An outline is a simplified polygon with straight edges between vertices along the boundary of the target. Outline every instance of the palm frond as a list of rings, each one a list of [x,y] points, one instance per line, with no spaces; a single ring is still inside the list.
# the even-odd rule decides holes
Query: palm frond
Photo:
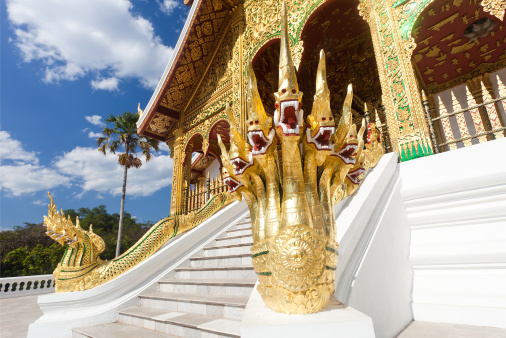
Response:
[[[113,141],[110,145],[109,148],[112,153],[115,153],[118,149],[121,144],[118,140]]]
[[[123,153],[124,154],[119,154],[118,158],[118,162],[122,167],[127,166],[128,168],[129,160],[129,156],[127,154]]]
[[[104,136],[97,139],[98,150],[104,154],[108,151],[114,153],[121,149],[125,152],[118,155],[118,162],[121,166],[129,168],[139,168],[143,165],[141,159],[136,156],[139,146],[147,163],[152,157],[151,150],[159,151],[159,141],[142,136],[137,134],[137,128],[136,124],[139,118],[138,114],[130,112],[125,112],[116,116],[110,114],[105,121],[110,125],[103,128],[102,132]]]
[[[139,158],[135,157],[132,156],[131,160],[129,162],[129,167],[140,168],[142,166],[142,162]]]
[[[108,139],[105,137],[99,137],[97,140],[97,146],[99,146],[99,147]]]
[[[98,151],[104,154],[105,155],[106,155],[107,143],[103,145],[98,148]]]

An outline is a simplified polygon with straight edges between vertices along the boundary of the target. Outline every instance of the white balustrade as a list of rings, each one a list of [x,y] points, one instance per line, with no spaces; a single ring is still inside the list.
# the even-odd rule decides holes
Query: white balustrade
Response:
[[[55,292],[54,281],[54,277],[51,273],[47,275],[40,275],[28,276],[14,277],[0,278],[0,298],[8,298],[51,293]]]

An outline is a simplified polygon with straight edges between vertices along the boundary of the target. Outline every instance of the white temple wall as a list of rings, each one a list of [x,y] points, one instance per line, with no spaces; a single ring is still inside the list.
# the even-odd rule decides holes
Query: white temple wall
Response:
[[[214,159],[214,160],[209,167],[205,169],[204,173],[204,177],[208,178],[207,177],[208,173],[209,173],[210,178],[214,178],[218,176],[220,173],[220,164],[218,160],[216,159]]]

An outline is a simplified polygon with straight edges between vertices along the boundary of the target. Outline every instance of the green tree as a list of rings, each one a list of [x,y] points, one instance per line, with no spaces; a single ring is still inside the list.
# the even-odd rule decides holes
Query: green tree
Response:
[[[159,151],[159,141],[138,135],[136,131],[136,125],[139,115],[131,112],[126,112],[119,116],[110,115],[106,120],[107,124],[112,124],[112,127],[104,127],[103,132],[104,136],[97,139],[98,150],[105,155],[108,151],[114,154],[118,151],[123,151],[118,156],[118,163],[124,168],[122,192],[116,251],[116,258],[120,253],[122,240],[123,220],[124,208],[126,192],[126,186],[128,169],[133,168],[141,168],[142,162],[137,156],[137,151],[139,147],[147,162],[151,157],[151,150]]]
[[[60,245],[45,234],[46,228],[42,223],[38,224],[25,223],[25,226],[17,226],[12,230],[6,230],[0,231],[0,277],[11,277],[44,274],[52,273],[63,256],[66,247]],[[120,215],[117,213],[109,214],[104,205],[93,208],[81,208],[77,210],[72,209],[64,210],[65,214],[70,216],[73,221],[79,216],[81,226],[88,231],[91,223],[95,233],[102,237],[106,245],[104,252],[99,256],[103,259],[109,260],[115,257],[116,237]],[[153,223],[138,223],[129,213],[125,211],[123,221],[125,228],[122,240],[122,247],[130,247],[141,238]]]
[[[2,263],[2,276],[6,277],[40,275],[52,273],[56,266],[63,256],[65,249],[57,243],[53,242],[50,246],[44,246],[40,244],[31,249],[27,246],[18,248],[8,253]]]

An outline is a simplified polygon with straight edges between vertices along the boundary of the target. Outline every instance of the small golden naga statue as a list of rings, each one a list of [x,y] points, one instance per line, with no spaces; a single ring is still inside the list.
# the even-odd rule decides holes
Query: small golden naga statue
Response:
[[[194,228],[231,201],[224,193],[220,193],[211,197],[202,208],[190,214],[170,216],[161,220],[151,227],[142,238],[138,240],[135,244],[120,256],[111,260],[101,260],[99,256],[105,249],[105,242],[100,236],[94,233],[91,224],[88,231],[82,228],[77,217],[75,225],[70,218],[65,216],[64,211],[58,212],[50,193],[49,197],[51,202],[48,207],[48,215],[43,217],[47,235],[66,248],[65,252],[60,262],[54,271],[56,292],[67,292],[87,290],[107,282],[119,276],[151,256],[171,238]]]
[[[381,145],[380,133],[374,124],[369,124],[368,139],[366,147],[362,138],[365,131],[364,123],[358,133],[351,119],[352,88],[349,84],[340,119],[337,127],[330,107],[330,94],[326,80],[325,53],[321,52],[317,73],[316,90],[312,110],[305,125],[301,104],[302,94],[299,90],[288,41],[286,4],[282,4],[281,42],[279,66],[279,90],[275,94],[276,102],[273,117],[267,115],[261,102],[251,61],[248,66],[247,111],[247,143],[242,138],[237,127],[232,122],[229,152],[218,136],[221,151],[223,180],[240,201],[244,197],[250,209],[254,244],[251,250],[254,268],[259,278],[258,290],[265,304],[274,311],[291,314],[302,314],[318,312],[327,305],[330,295],[334,293],[334,284],[337,256],[336,227],[334,213],[334,204],[357,190],[368,168],[376,165],[384,151]],[[230,121],[234,120],[227,105]]]

